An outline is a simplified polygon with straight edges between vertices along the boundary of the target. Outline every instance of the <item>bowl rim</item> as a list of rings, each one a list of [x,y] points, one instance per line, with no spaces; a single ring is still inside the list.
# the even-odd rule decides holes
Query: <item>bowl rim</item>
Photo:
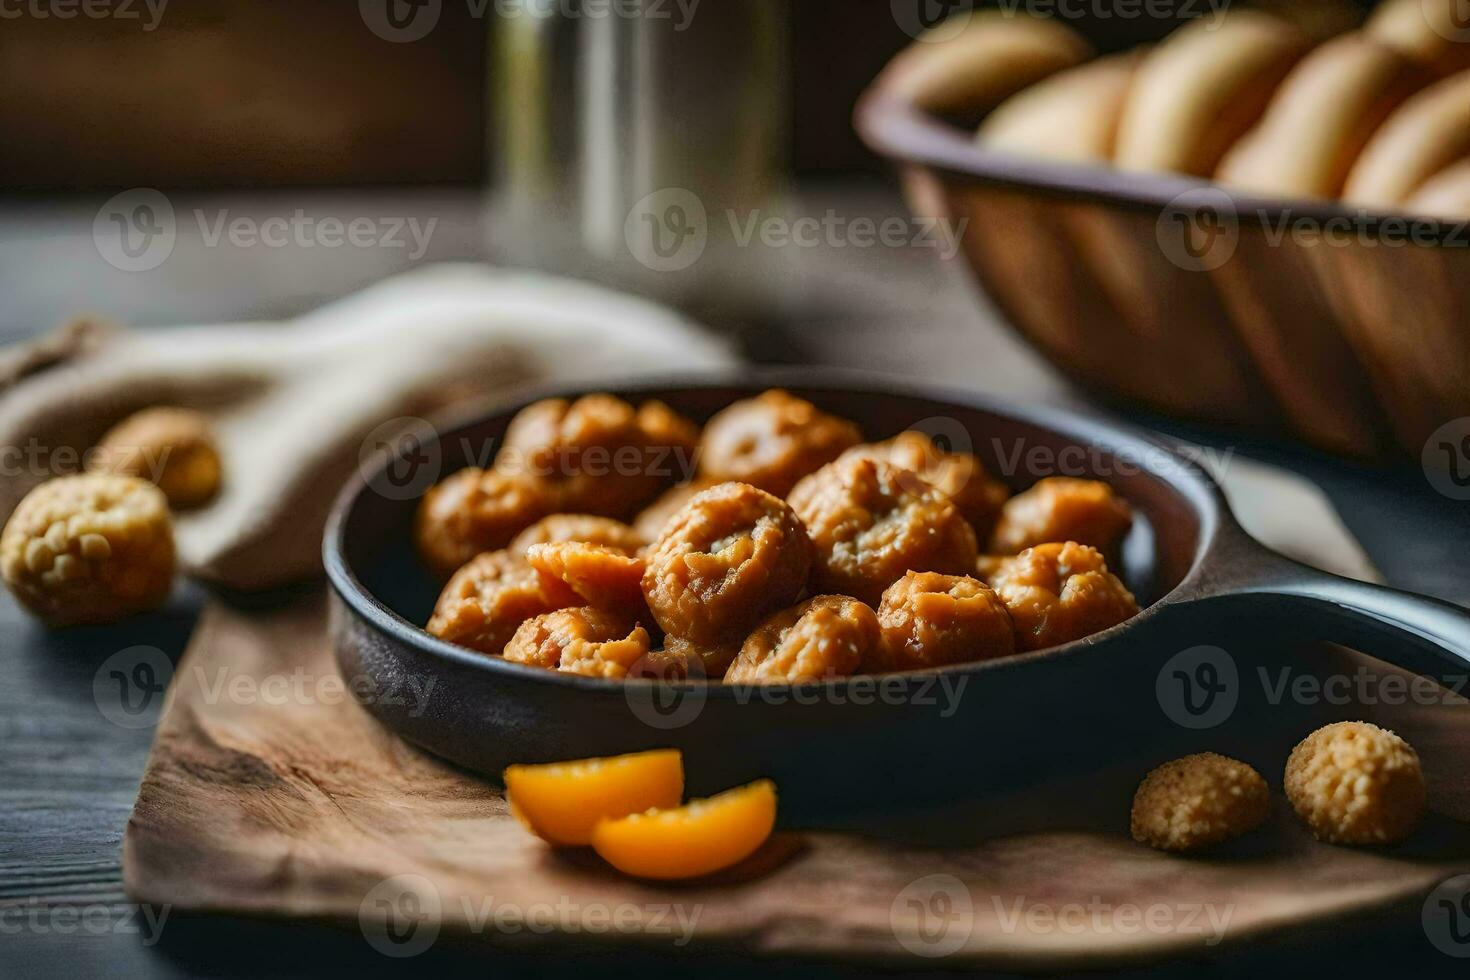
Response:
[[[1003,416],[1098,447],[1112,454],[1152,455],[1167,461],[1167,470],[1151,472],[1187,501],[1200,525],[1189,567],[1179,582],[1133,617],[1103,631],[1060,645],[1001,658],[911,671],[859,675],[795,683],[737,685],[715,680],[686,680],[674,683],[641,678],[614,680],[550,671],[491,657],[441,639],[392,610],[362,583],[347,558],[345,547],[346,524],[359,499],[395,458],[381,453],[371,467],[357,466],[334,500],[323,535],[323,563],[330,587],[351,613],[398,644],[470,669],[590,692],[623,694],[629,689],[661,685],[679,690],[700,690],[706,698],[737,699],[752,687],[797,696],[807,691],[847,688],[854,683],[916,682],[942,674],[971,674],[1010,670],[1069,657],[1150,622],[1166,608],[1196,593],[1209,556],[1236,525],[1222,488],[1203,468],[1161,440],[1135,428],[1033,403],[1008,404],[997,396],[868,371],[843,368],[746,367],[672,375],[650,374],[614,380],[517,388],[514,392],[444,416],[433,428],[440,438],[500,416],[508,416],[541,398],[574,397],[596,390],[624,397],[656,397],[671,390],[789,387],[921,399]]]
[[[1452,220],[1408,212],[1353,206],[1336,199],[1284,198],[1240,191],[1207,179],[1175,173],[1128,172],[1108,166],[1051,161],[1000,152],[980,146],[968,132],[924,110],[894,90],[882,74],[858,97],[853,116],[854,126],[866,147],[895,162],[924,165],[965,181],[1025,190],[1154,213],[1229,208],[1238,226],[1252,225],[1294,241],[1286,230],[1288,221],[1305,220],[1316,224],[1321,241],[1327,238],[1324,230],[1346,222],[1349,229],[1359,227],[1377,237],[1390,222],[1413,229],[1412,237],[1402,234],[1392,248],[1409,245],[1470,250],[1470,218]]]

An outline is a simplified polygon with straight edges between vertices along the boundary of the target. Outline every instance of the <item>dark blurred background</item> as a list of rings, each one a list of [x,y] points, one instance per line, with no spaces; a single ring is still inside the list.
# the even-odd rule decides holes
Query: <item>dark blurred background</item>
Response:
[[[494,0],[442,0],[436,27],[414,43],[389,42],[371,32],[357,3],[346,0],[162,0],[113,0],[109,17],[88,17],[78,1],[48,4],[49,16],[7,16],[0,24],[0,187],[39,190],[126,187],[220,187],[482,182],[486,174],[491,125],[489,41],[496,19]],[[883,170],[855,138],[848,118],[852,102],[888,58],[910,40],[889,2],[878,0],[763,0],[788,8],[791,119],[790,164],[796,175]],[[1158,38],[1175,22],[1151,19],[1140,1],[1137,16],[1097,19],[1083,2],[1055,4],[1062,16],[1106,50]],[[931,19],[955,2],[915,0],[928,6]]]

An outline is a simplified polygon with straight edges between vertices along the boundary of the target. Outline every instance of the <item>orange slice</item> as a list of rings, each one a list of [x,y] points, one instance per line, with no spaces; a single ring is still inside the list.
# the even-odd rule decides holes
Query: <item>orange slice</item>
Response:
[[[504,771],[504,781],[512,813],[534,834],[553,845],[582,846],[592,842],[594,829],[600,820],[623,817],[653,808],[677,807],[682,797],[684,779],[681,753],[674,748],[609,757],[538,765],[514,765]]]
[[[763,779],[677,808],[659,809],[599,822],[592,835],[592,847],[607,862],[624,873],[637,877],[666,880],[696,877],[727,868],[754,853],[772,833],[776,814],[776,790],[772,781]]]

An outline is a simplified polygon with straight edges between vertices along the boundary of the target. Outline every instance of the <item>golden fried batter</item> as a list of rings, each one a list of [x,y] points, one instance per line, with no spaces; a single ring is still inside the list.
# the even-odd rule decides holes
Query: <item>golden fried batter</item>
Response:
[[[805,587],[811,564],[811,543],[791,507],[782,500],[746,484],[726,482],[696,495],[672,518],[647,553],[647,567],[642,580],[643,595],[658,625],[667,633],[701,646],[715,646],[741,637],[771,611],[795,602]]]
[[[908,472],[882,462],[859,456],[837,461],[804,478],[790,494],[791,505],[805,525],[815,547],[816,563],[813,573],[814,590],[851,595],[876,604],[887,587],[911,570],[967,574],[974,568],[978,556],[974,532],[949,499]]]
[[[826,464],[862,439],[855,424],[820,411],[812,404],[781,389],[771,389],[756,397],[736,402],[715,415],[705,427],[700,449],[700,474],[707,482],[732,481],[743,482],[784,498],[799,479]]]
[[[668,489],[635,516],[633,520],[634,530],[647,541],[656,540],[670,519],[684,507],[694,496],[716,484],[700,480],[679,484]]]
[[[439,578],[447,578],[463,565],[480,553],[505,547],[514,537],[550,510],[550,501],[538,482],[527,477],[468,467],[455,473],[432,488],[421,501],[416,516],[415,537],[420,557]]]
[[[821,595],[773,615],[749,635],[725,677],[725,683],[749,684],[799,682],[851,675],[860,671],[878,656],[882,641],[878,617],[865,603],[847,596]]]
[[[526,554],[527,562],[538,571],[568,586],[590,605],[606,611],[615,611],[634,621],[647,616],[641,585],[645,564],[642,558],[611,547],[578,541],[531,545]]]
[[[627,677],[630,670],[649,653],[650,641],[647,631],[616,613],[585,607],[563,609],[537,616],[524,622],[505,646],[504,655],[507,661],[587,676],[619,680]]]
[[[88,465],[95,471],[142,478],[157,485],[174,510],[184,510],[204,505],[218,493],[222,478],[221,458],[208,420],[202,413],[188,409],[158,407],[137,412],[116,425],[102,437]]]
[[[1029,547],[1050,542],[1074,541],[1109,553],[1120,540],[1131,524],[1131,512],[1126,502],[1114,494],[1110,486],[1100,481],[1051,476],[1042,480],[1026,491],[1013,497],[1004,505],[992,536],[990,550],[1000,554],[1016,554]]]
[[[1170,761],[1152,770],[1137,788],[1131,812],[1132,838],[1162,851],[1192,851],[1239,836],[1261,825],[1270,811],[1269,787],[1259,773],[1246,763],[1207,751]]]
[[[583,514],[558,513],[545,518],[528,527],[514,538],[507,549],[516,554],[524,554],[533,545],[574,541],[607,546],[631,555],[636,553],[650,540],[639,534],[629,525],[609,518]]]
[[[0,574],[22,605],[52,626],[108,623],[161,606],[170,595],[175,563],[175,548],[167,502],[162,492],[150,483],[133,477],[99,473],[54,478],[32,489],[18,504],[0,535]]]
[[[1010,615],[1001,599],[988,585],[968,576],[950,576],[927,572],[910,572],[885,590],[877,613],[883,635],[882,651],[874,670],[914,670],[1007,656],[1015,652],[1015,640]]]
[[[530,618],[582,602],[565,584],[541,575],[519,555],[507,551],[483,552],[457,571],[442,591],[426,630],[433,635],[480,652],[498,656],[517,629]]]
[[[1041,544],[1005,560],[988,581],[1006,605],[1016,629],[1017,646],[1022,650],[1042,649],[1085,637],[1120,623],[1138,612],[1137,602],[1121,581],[1109,572],[1103,556],[1097,549],[1073,542]]]
[[[908,430],[885,442],[857,446],[845,452],[844,457],[857,456],[880,460],[913,472],[953,501],[960,512],[975,530],[979,540],[987,540],[1003,505],[1011,494],[1007,487],[987,474],[982,463],[973,454],[948,452],[941,449],[925,434],[916,430]]]
[[[1293,749],[1285,769],[1284,789],[1295,811],[1319,840],[1342,844],[1382,844],[1403,841],[1413,832],[1424,812],[1426,791],[1419,758],[1414,749],[1397,734],[1366,722],[1338,722],[1316,730]]]
[[[544,484],[556,509],[623,518],[629,516],[658,493],[660,488],[689,475],[699,433],[695,425],[660,402],[651,401],[636,409],[624,400],[605,394],[594,394],[570,402],[561,398],[540,401],[522,410],[511,423],[495,465],[496,470],[530,477]]]

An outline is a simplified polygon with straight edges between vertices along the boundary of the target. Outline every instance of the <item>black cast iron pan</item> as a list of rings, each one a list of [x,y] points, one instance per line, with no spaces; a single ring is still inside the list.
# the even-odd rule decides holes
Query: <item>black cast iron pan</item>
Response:
[[[1107,481],[1133,505],[1137,520],[1122,548],[1121,573],[1145,607],[1133,620],[1084,640],[1004,660],[911,673],[755,689],[708,683],[611,682],[527,668],[456,647],[422,631],[439,587],[413,556],[410,529],[418,498],[436,478],[490,457],[514,413],[533,398],[439,429],[437,439],[409,439],[344,487],[325,533],[325,565],[333,589],[331,630],[339,665],[368,710],[405,738],[451,761],[496,779],[508,764],[560,760],[671,746],[684,750],[691,793],[706,793],[765,775],[776,779],[787,819],[833,821],[875,809],[977,797],[1108,760],[1130,743],[1165,737],[1180,710],[1209,710],[1212,676],[1183,676],[1172,722],[1161,700],[1160,672],[1177,654],[1222,631],[1264,637],[1280,632],[1346,643],[1396,665],[1442,680],[1470,668],[1470,612],[1444,602],[1328,575],[1291,561],[1253,541],[1235,522],[1217,485],[1201,469],[1158,443],[1098,422],[1056,412],[1005,404],[978,395],[880,380],[866,375],[806,370],[743,373],[732,377],[601,386],[629,399],[658,398],[699,420],[735,400],[778,385],[860,425],[873,440],[916,426],[952,443],[968,441],[990,470],[1019,489],[1046,475],[1084,473]]]

